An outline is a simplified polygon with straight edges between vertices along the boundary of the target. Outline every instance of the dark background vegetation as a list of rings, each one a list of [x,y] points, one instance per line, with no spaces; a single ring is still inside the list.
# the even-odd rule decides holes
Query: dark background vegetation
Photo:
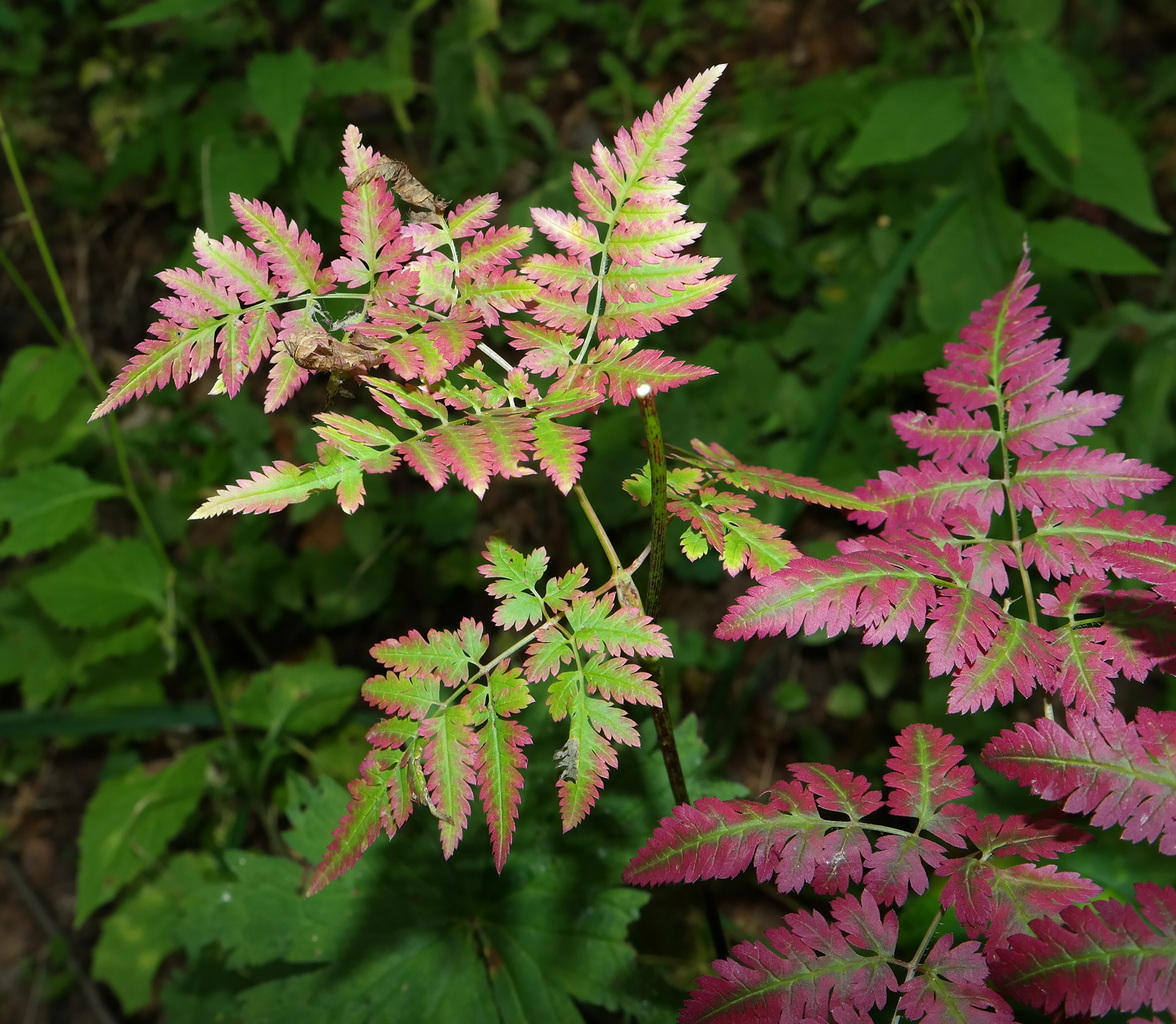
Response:
[[[229,191],[278,205],[331,249],[340,194],[339,141],[348,123],[446,198],[499,191],[509,221],[526,224],[529,206],[570,206],[569,166],[688,77],[717,62],[729,64],[689,151],[683,199],[708,227],[699,246],[739,279],[713,306],[665,335],[666,349],[721,372],[664,399],[662,413],[671,443],[716,439],[745,459],[851,486],[905,458],[886,417],[921,402],[920,379],[981,299],[1008,282],[1027,229],[1044,300],[1073,360],[1075,386],[1125,394],[1125,409],[1097,442],[1173,471],[1176,441],[1171,415],[1176,353],[1173,244],[1166,225],[1176,220],[1176,11],[1168,0],[973,3],[756,0],[453,0],[153,0],[0,2],[0,106],[83,344],[108,382],[144,335],[161,289],[152,274],[188,259],[192,230],[230,231]],[[69,344],[57,347],[43,319],[63,324],[12,177],[0,179],[0,363],[0,553],[6,557],[0,603],[0,848],[0,1020],[93,1021],[95,997],[117,1014],[111,989],[85,981],[105,910],[73,929],[80,820],[100,777],[139,762],[158,768],[219,728],[210,677],[231,706],[249,778],[219,777],[171,849],[279,851],[293,777],[350,779],[366,722],[353,699],[376,640],[486,612],[475,566],[486,537],[499,530],[520,546],[546,545],[556,568],[597,557],[576,515],[542,479],[495,486],[480,504],[464,491],[433,492],[405,473],[370,481],[368,507],[347,518],[325,497],[276,516],[188,523],[186,517],[210,491],[278,458],[310,461],[309,418],[324,402],[322,391],[267,419],[256,402],[206,399],[203,388],[157,394],[117,414],[146,512],[178,575],[157,587],[175,606],[146,597],[116,607],[101,573],[143,540],[145,522],[113,487],[120,479],[106,424],[84,425],[98,397]],[[713,757],[710,771],[759,790],[791,759],[820,759],[853,768],[880,766],[896,727],[918,718],[943,719],[916,652],[832,644],[717,645],[709,631],[745,583],[676,557],[664,609],[678,652],[668,672],[680,714],[695,712]],[[1142,193],[1116,176],[1091,186],[1017,102],[1015,52],[1028,39],[1056,52],[1083,108],[1118,126],[1145,171]],[[596,421],[586,485],[631,556],[644,544],[642,514],[618,486],[643,461],[636,418],[617,415]],[[926,79],[963,98],[963,128],[929,99],[925,138],[889,159],[855,158],[852,148],[885,90]],[[302,728],[273,726],[258,672],[305,661],[339,668],[336,704]],[[654,901],[631,936],[678,986],[708,959],[703,938],[668,943],[666,932],[701,936],[693,912]],[[95,488],[80,518],[28,541],[22,475],[79,470]],[[1066,220],[1106,229],[1134,251],[1079,251],[1033,226]],[[778,508],[800,546],[822,552],[845,528],[838,517]],[[763,905],[734,891],[726,908],[735,926],[754,933]],[[631,854],[596,814],[580,828]],[[126,1019],[157,1019],[158,984]],[[163,938],[166,977],[185,962]],[[1151,506],[1171,516],[1169,496]]]

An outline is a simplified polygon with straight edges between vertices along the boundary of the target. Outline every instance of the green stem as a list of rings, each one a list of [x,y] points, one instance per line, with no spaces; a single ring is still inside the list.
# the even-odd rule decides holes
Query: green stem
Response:
[[[55,298],[65,327],[64,338],[76,349],[89,379],[99,393],[103,391],[100,378],[78,330],[76,321],[62,282],[31,200],[2,112],[0,112],[0,143],[31,233]],[[62,339],[62,334],[52,331],[55,338]]]
[[[58,306],[65,331],[58,331],[17,270],[5,255],[0,262],[29,301],[34,312],[46,327],[47,333],[62,347],[73,346],[96,394],[101,397],[105,392],[100,375],[80,332],[60,275],[27,188],[2,112],[0,112],[0,145],[16,188],[25,217]],[[135,483],[121,429],[115,419],[107,418],[105,426],[115,458],[125,497],[135,513],[145,537],[167,574],[169,612],[164,621],[168,634],[162,640],[171,660],[173,656],[175,627],[174,592],[175,568]],[[189,622],[188,632],[218,712],[222,727],[233,749],[237,749],[235,732],[219,678],[198,628]]]
[[[650,490],[651,531],[650,550],[645,605],[646,614],[655,619],[659,614],[664,581],[665,539],[668,520],[667,503],[667,470],[665,446],[654,397],[648,384],[637,387],[637,396],[646,435],[649,457],[651,492]]]
[[[645,432],[649,458],[651,527],[645,613],[656,620],[660,610],[664,581],[665,542],[668,519],[667,503],[668,477],[665,444],[652,390],[648,385],[640,385],[636,392]],[[659,659],[649,665],[650,673],[663,696],[662,705],[652,709],[655,727],[674,802],[678,805],[691,803],[668,707],[669,703]],[[717,904],[710,888],[704,887],[701,894],[702,907],[717,959],[725,959],[729,951]]]
[[[943,909],[939,908],[936,912],[922,939],[920,944],[914,955],[909,962],[904,982],[910,981],[914,976],[918,966],[923,960],[934,936],[944,916]],[[896,1024],[901,1018],[897,1009],[892,1018],[892,1024]]]

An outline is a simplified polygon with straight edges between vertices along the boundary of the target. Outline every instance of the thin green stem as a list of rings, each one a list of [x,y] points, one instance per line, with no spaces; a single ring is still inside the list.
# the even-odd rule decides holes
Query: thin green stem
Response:
[[[624,574],[625,570],[611,541],[582,486],[578,483],[573,486],[573,492],[591,526],[615,577]]]
[[[668,478],[665,444],[652,390],[648,385],[640,385],[636,392],[644,427],[649,458],[651,527],[645,605],[645,613],[655,619],[659,615],[664,581],[665,545],[668,520],[667,502]],[[650,673],[663,696],[662,704],[652,709],[655,728],[675,805],[691,803],[671,718],[660,658],[648,665]],[[728,954],[728,946],[717,904],[710,889],[704,887],[701,894],[702,907],[717,959],[725,959]]]
[[[656,620],[659,613],[664,582],[665,539],[668,520],[667,503],[667,466],[664,440],[653,394],[648,384],[637,387],[637,397],[643,420],[649,456],[651,490],[650,494],[651,528],[650,551],[645,603],[646,613]]]
[[[35,210],[8,131],[6,121],[0,111],[0,143],[32,236],[58,306],[65,329],[64,335],[53,331],[55,337],[71,344],[77,351],[87,375],[100,394],[102,387],[96,368],[82,339],[62,281]]]
[[[985,30],[983,12],[974,0],[954,0],[953,9],[960,23],[968,45],[973,69],[973,74],[987,145],[987,155],[996,188],[1003,194],[1003,180],[999,170],[997,151],[997,136],[988,89],[981,45]]]
[[[918,967],[925,957],[927,951],[944,915],[943,908],[938,908],[922,939],[918,948],[908,964],[906,976],[903,982],[910,981]],[[901,1019],[897,1009],[892,1018],[892,1024]]]
[[[28,306],[33,312],[48,336],[58,345],[63,348],[68,347],[69,342],[60,331],[23,276],[4,250],[0,247],[0,266],[12,281]]]
[[[105,390],[96,366],[78,328],[76,319],[24,179],[2,112],[0,112],[0,145],[19,196],[23,212],[57,303],[65,330],[61,332],[53,326],[48,314],[32,294],[22,276],[5,256],[3,264],[53,339],[63,347],[73,347],[96,394],[102,396]],[[105,424],[125,496],[135,513],[145,537],[166,572],[167,588],[163,643],[170,660],[174,659],[176,621],[175,592],[176,570],[135,483],[124,438],[116,420],[108,418]],[[236,754],[237,748],[234,729],[220,681],[201,635],[195,624],[188,623],[188,633],[215,704],[222,727]]]

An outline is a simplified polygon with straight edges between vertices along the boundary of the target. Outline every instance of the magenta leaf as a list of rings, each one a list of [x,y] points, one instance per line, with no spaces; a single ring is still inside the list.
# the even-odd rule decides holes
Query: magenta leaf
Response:
[[[935,727],[917,724],[902,730],[887,762],[888,772],[884,779],[890,793],[887,803],[896,814],[917,818],[919,831],[929,832],[953,846],[963,846],[963,831],[971,820],[959,805],[945,809],[945,805],[962,800],[970,795],[975,784],[975,773],[964,761],[965,753],[962,747],[951,742],[951,738]]]
[[[296,296],[308,291],[318,295],[330,289],[335,278],[331,270],[321,270],[322,251],[308,232],[299,230],[295,222],[287,220],[282,211],[274,209],[264,202],[242,199],[239,195],[231,194],[230,203],[235,215],[247,234],[253,239],[259,251],[264,254],[271,277],[279,290],[289,296]]]
[[[898,1010],[905,1019],[932,1024],[1014,1024],[1012,1010],[1005,1001],[985,984],[988,968],[978,942],[968,941],[955,946],[950,935],[943,935],[935,944],[915,975],[901,986]]]
[[[1098,715],[1110,709],[1118,678],[1142,680],[1152,671],[1176,670],[1176,531],[1157,516],[1106,507],[1152,492],[1170,481],[1168,474],[1119,454],[1074,446],[1074,440],[1106,422],[1120,404],[1116,396],[1059,389],[1067,368],[1056,341],[1042,339],[1049,322],[1037,306],[1026,255],[1009,287],[984,303],[956,342],[945,347],[947,367],[926,373],[926,385],[941,404],[931,412],[900,414],[892,421],[905,442],[927,459],[883,473],[856,491],[863,503],[849,518],[880,533],[839,542],[839,553],[829,558],[794,557],[763,578],[730,608],[715,633],[725,639],[860,630],[863,643],[900,641],[914,631],[925,632],[930,673],[950,676],[947,707],[953,713],[976,712],[1043,691],[1080,715]],[[683,546],[690,558],[709,547],[722,551],[720,521],[712,511],[683,504],[670,510],[692,524]],[[1140,581],[1153,589],[1115,589],[1111,576]],[[714,465],[730,460],[723,452],[696,447]],[[1060,582],[1052,591],[1034,584],[1033,574]]]
[[[1172,969],[1172,951],[1176,942],[1176,890],[1151,883],[1139,883],[1135,891],[1139,909],[1114,899],[1101,900],[1088,907],[1071,906],[1061,912],[1059,921],[1047,918],[1033,922],[1033,935],[1015,935],[995,955],[992,965],[993,978],[1016,999],[1048,1012],[1060,1011],[1069,1017],[1080,1016],[1101,1017],[1114,1010],[1131,1012],[1148,1005],[1154,1013],[1176,1009],[1176,976]]]
[[[1067,726],[1045,719],[1006,730],[987,744],[982,755],[986,764],[1049,801],[1063,801],[1065,811],[1091,815],[1091,823],[1102,829],[1122,824],[1124,840],[1157,842],[1161,853],[1176,854],[1176,713],[1141,708],[1135,722],[1129,724],[1116,709],[1093,715],[1068,715]]]
[[[764,942],[744,942],[734,948],[730,959],[715,962],[716,976],[703,976],[679,1018],[679,1022],[798,1021],[862,1022],[870,1009],[884,1006],[889,995],[900,987],[890,959],[897,936],[897,917],[890,911],[883,920],[868,893],[859,901],[851,897],[839,897],[833,904],[834,922],[816,912],[800,911],[786,915],[782,926],[765,932]]]

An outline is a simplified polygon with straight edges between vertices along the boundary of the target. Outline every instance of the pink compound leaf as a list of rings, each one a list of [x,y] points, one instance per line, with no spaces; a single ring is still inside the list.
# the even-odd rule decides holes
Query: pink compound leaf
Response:
[[[1176,1008],[1176,974],[1172,969],[1172,949],[1176,939],[1176,890],[1148,882],[1135,886],[1138,908],[1115,898],[1099,901],[1090,906],[1073,906],[1061,911],[1060,920],[1046,917],[1033,922],[1033,935],[1017,934],[994,957],[992,976],[1015,998],[1048,1013],[1062,1012],[1067,1016],[1101,1017],[1113,1011],[1133,1012],[1147,1006],[1155,1014]]]
[[[1066,726],[1044,718],[1006,730],[988,743],[982,754],[985,763],[1048,801],[1062,801],[1065,812],[1090,815],[1090,824],[1100,828],[1123,826],[1122,838],[1130,842],[1156,842],[1162,854],[1176,854],[1176,713],[1141,708],[1135,722],[1127,722],[1121,713],[1113,709],[1093,715],[1069,715]]]

